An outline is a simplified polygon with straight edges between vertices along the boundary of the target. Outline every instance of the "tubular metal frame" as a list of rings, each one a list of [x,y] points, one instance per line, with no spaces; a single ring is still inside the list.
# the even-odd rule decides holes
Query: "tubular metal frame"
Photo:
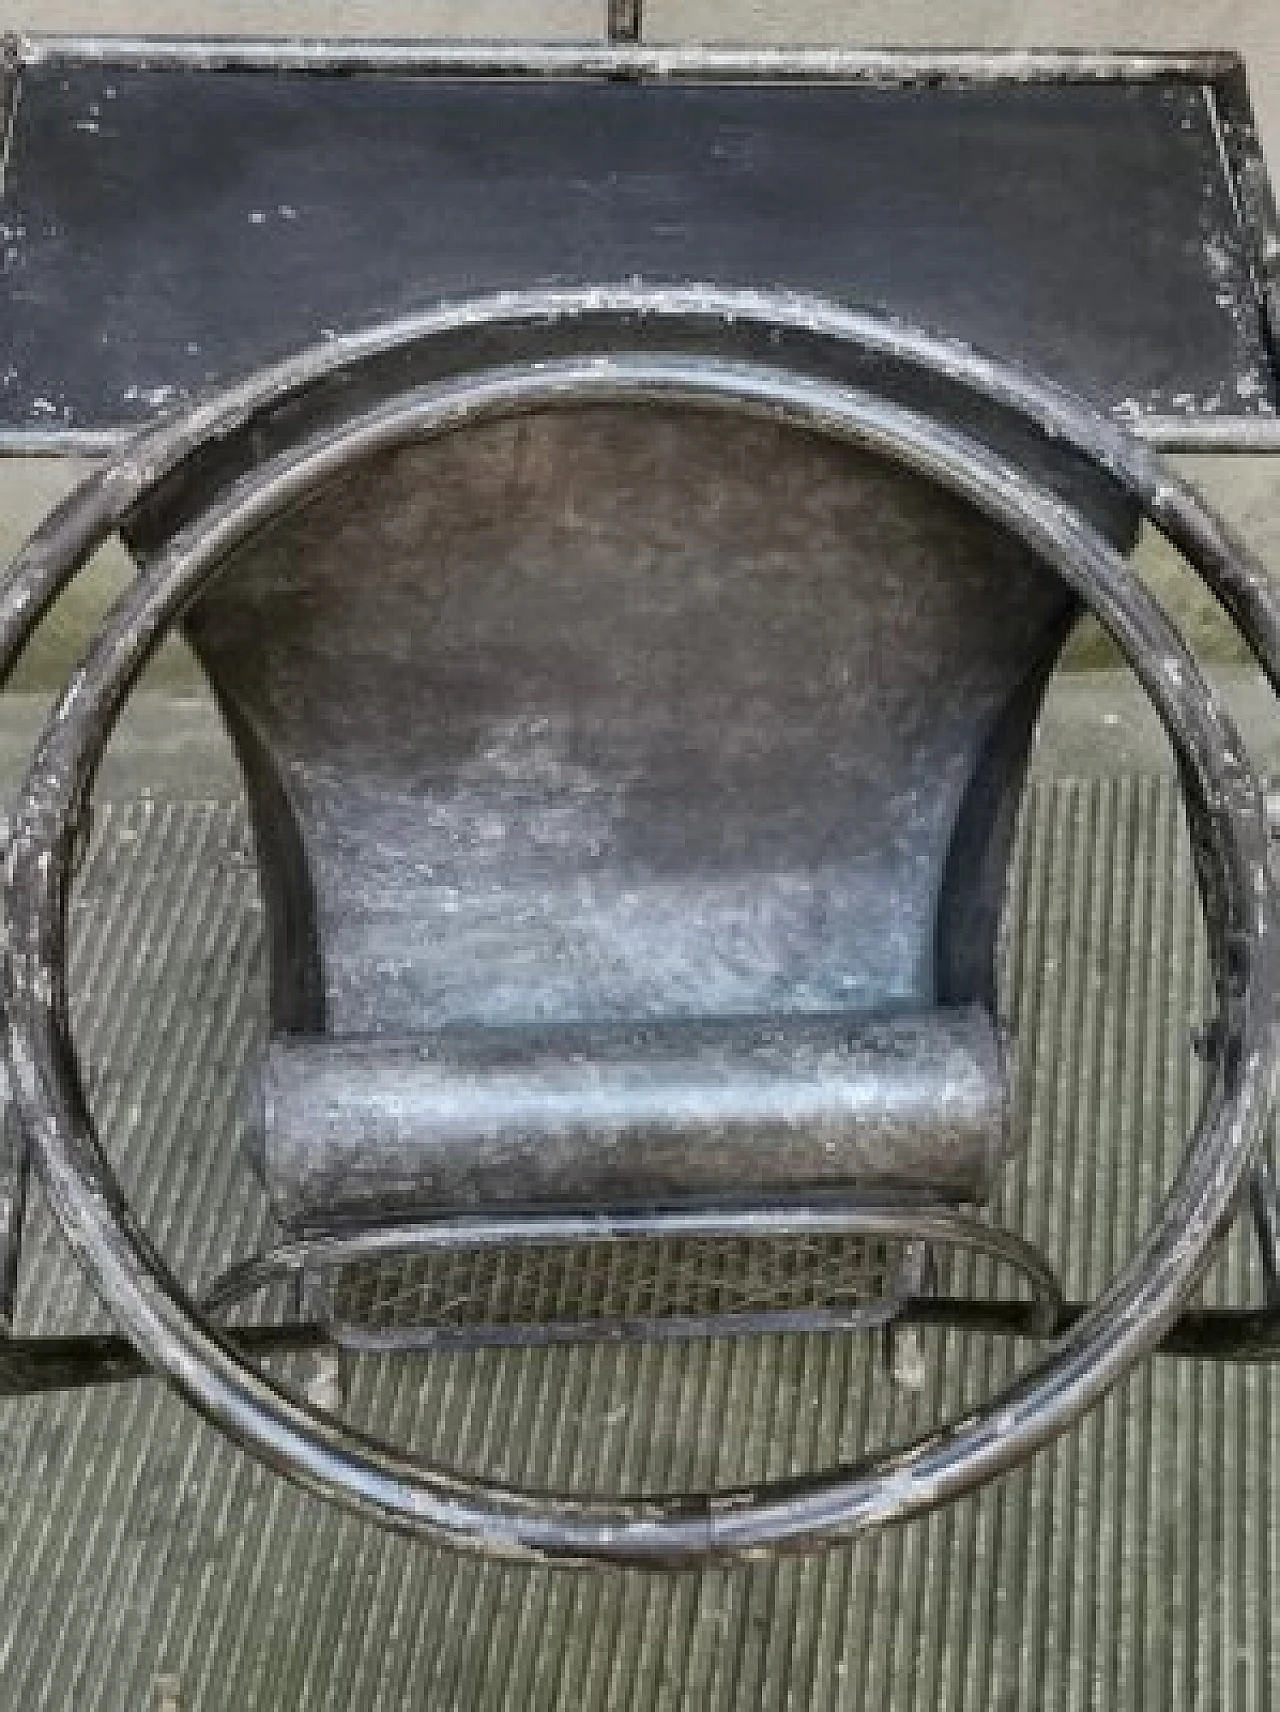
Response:
[[[971,428],[974,404],[1055,449],[1068,448],[1130,498],[1182,553],[1221,602],[1276,686],[1280,672],[1280,607],[1263,571],[1153,454],[1061,390],[943,339],[821,301],[753,292],[605,287],[482,299],[324,346],[149,432],[95,473],[38,530],[0,588],[0,670],[10,670],[43,612],[109,534],[128,527],[170,476],[214,445],[225,455],[206,496],[113,609],[51,716],[14,815],[6,897],[5,1024],[15,1100],[51,1202],[71,1246],[136,1351],[210,1419],[280,1472],[389,1526],[501,1557],[669,1566],[812,1548],[930,1510],[1010,1468],[1080,1418],[1139,1358],[1178,1332],[1183,1305],[1240,1205],[1271,1098],[1278,1048],[1277,918],[1260,790],[1234,728],[1170,623],[1107,541],[1071,506]],[[65,907],[78,830],[109,731],[150,653],[245,534],[372,453],[518,412],[651,400],[763,416],[892,458],[963,497],[1020,538],[1082,597],[1119,644],[1159,713],[1179,759],[1220,1008],[1204,1114],[1152,1230],[1096,1303],[1057,1310],[1055,1346],[987,1408],[874,1461],[771,1485],[665,1499],[588,1500],[543,1496],[421,1465],[299,1402],[255,1368],[238,1340],[213,1328],[156,1255],[125,1202],[88,1118],[69,1033],[65,984]],[[996,1329],[1035,1334],[1034,1304],[923,1303],[910,1317],[970,1316]],[[121,1353],[99,1345],[85,1354],[108,1364]]]

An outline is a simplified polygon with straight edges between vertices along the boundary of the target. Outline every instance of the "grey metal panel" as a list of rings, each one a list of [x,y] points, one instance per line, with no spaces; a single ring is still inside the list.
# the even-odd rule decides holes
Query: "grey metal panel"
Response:
[[[785,285],[879,305],[1028,362],[1129,416],[1240,428],[1274,413],[1276,393],[1249,251],[1209,89],[1190,74],[1132,81],[1050,78],[993,83],[989,66],[939,88],[904,59],[898,88],[890,61],[866,84],[618,80],[600,76],[480,79],[179,68],[172,58],[156,69],[58,59],[24,66],[3,205],[6,307],[0,430],[21,439],[111,431],[146,420],[165,405],[333,331],[478,289],[607,278]]]
[[[998,800],[1015,788],[1034,716],[1034,697],[1075,611],[1066,587],[968,506],[879,460],[783,428],[678,409],[599,409],[523,417],[373,460],[240,548],[188,616],[187,632],[235,725],[281,781],[296,828],[264,809],[257,823],[264,871],[283,870],[296,840],[306,854],[326,1011],[302,1031],[410,1036],[435,1028],[845,1011],[988,1000],[993,952],[989,921],[950,941],[938,925],[949,890],[986,892],[1003,871]],[[995,799],[957,830],[986,776],[988,747],[1001,750]],[[969,882],[970,845],[988,855],[993,881]]]

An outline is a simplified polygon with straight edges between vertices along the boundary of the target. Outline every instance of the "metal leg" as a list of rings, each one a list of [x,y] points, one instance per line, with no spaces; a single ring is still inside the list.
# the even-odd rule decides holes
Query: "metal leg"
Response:
[[[1269,1307],[1280,1307],[1280,1199],[1269,1139],[1267,1149],[1254,1167],[1249,1180],[1249,1196],[1250,1210],[1262,1266],[1265,1298]]]
[[[923,1389],[928,1375],[920,1330],[916,1325],[891,1321],[885,1328],[885,1363],[892,1382],[901,1389],[917,1393]],[[906,1244],[898,1270],[894,1294],[901,1299],[933,1296],[936,1292],[936,1257],[931,1247],[922,1241]]]
[[[606,15],[608,38],[613,43],[636,43],[641,40],[643,0],[607,0]]]
[[[307,1354],[301,1388],[311,1405],[330,1413],[340,1413],[346,1405],[349,1391],[349,1358],[343,1350],[330,1344],[313,1350]],[[326,1327],[332,1319],[331,1294],[326,1273],[306,1268],[299,1273],[296,1282],[296,1316],[300,1326],[315,1322]]]
[[[0,1335],[9,1336],[12,1331],[17,1299],[21,1245],[30,1169],[30,1152],[10,1099],[7,1078],[4,1078],[3,1105],[0,1111]]]

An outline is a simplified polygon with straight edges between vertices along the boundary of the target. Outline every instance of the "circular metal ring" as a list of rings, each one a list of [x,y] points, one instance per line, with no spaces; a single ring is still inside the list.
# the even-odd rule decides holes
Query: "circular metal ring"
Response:
[[[1275,922],[1259,793],[1236,735],[1171,626],[1104,539],[1068,506],[969,437],[862,392],[763,366],[614,353],[472,376],[400,397],[240,478],[172,541],[116,606],[68,687],[43,736],[15,816],[9,867],[6,1023],[16,1097],[62,1226],[109,1306],[143,1354],[213,1421],[285,1473],[390,1525],[499,1555],[667,1564],[812,1546],[928,1510],[1013,1465],[1081,1415],[1159,1338],[1202,1273],[1215,1238],[1232,1215],[1269,1100],[1276,1049]],[[1101,1299],[1046,1356],[988,1408],[876,1461],[771,1486],[664,1500],[554,1499],[424,1466],[304,1406],[242,1360],[193,1308],[133,1220],[87,1119],[67,1026],[64,909],[74,825],[113,722],[147,656],[236,542],[329,477],[372,452],[515,411],[654,399],[762,414],[887,455],[961,495],[1022,538],[1087,601],[1120,644],[1159,711],[1179,756],[1194,834],[1223,1018],[1221,1045],[1200,1125],[1153,1230]],[[73,503],[62,512],[68,540],[92,533]]]

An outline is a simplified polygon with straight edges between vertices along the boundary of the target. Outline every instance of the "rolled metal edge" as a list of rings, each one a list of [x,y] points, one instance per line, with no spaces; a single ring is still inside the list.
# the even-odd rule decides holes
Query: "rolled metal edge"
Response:
[[[1006,1068],[997,1030],[982,1006],[968,1005],[867,1017],[833,1014],[445,1031],[412,1040],[284,1037],[271,1043],[262,1065],[262,1154],[266,1180],[282,1224],[296,1228],[475,1206],[570,1204],[606,1207],[705,1196],[811,1189],[898,1189],[955,1201],[983,1200],[1012,1139]]]

